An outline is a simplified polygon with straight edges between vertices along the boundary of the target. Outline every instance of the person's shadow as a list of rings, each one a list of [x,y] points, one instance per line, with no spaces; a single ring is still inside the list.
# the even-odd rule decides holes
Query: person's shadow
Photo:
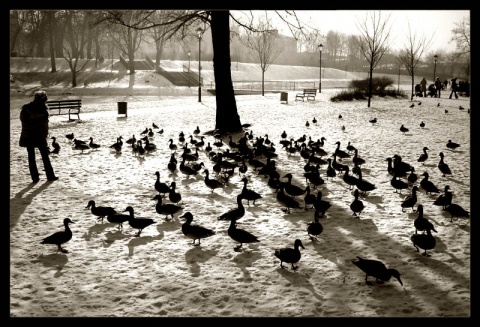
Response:
[[[31,183],[26,187],[13,196],[10,200],[10,228],[14,227],[17,224],[20,217],[28,206],[30,205],[34,197],[40,193],[48,187],[52,183],[47,181],[35,190],[29,194],[25,196],[23,195],[33,188],[35,184]]]

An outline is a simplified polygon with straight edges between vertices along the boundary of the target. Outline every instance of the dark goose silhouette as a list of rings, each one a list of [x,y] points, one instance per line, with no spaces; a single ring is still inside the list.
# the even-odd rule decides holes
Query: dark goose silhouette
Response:
[[[134,235],[136,236],[134,237],[139,237],[144,228],[145,228],[155,223],[156,222],[152,219],[148,218],[135,218],[134,210],[132,206],[128,206],[125,210],[124,212],[129,212],[129,219],[128,221],[131,228],[139,230],[138,231],[138,233]]]
[[[425,163],[425,162],[428,158],[428,153],[426,152],[430,149],[427,147],[423,147],[423,153],[418,157],[417,162],[419,162],[423,164]]]
[[[186,218],[186,222],[182,226],[182,231],[184,235],[188,238],[193,240],[192,245],[197,246],[201,245],[201,239],[207,238],[212,236],[217,233],[211,229],[198,225],[193,225],[191,224],[193,220],[193,216],[191,212],[186,212],[178,218]],[[198,239],[198,243],[194,242]]]
[[[314,221],[312,222],[307,223],[307,231],[308,235],[313,242],[314,242],[318,241],[318,237],[323,231],[323,226],[319,221],[320,216],[319,215],[317,211],[315,211],[314,216]]]
[[[165,219],[169,220],[174,218],[174,214],[178,213],[179,211],[183,209],[182,207],[174,204],[170,203],[163,204],[163,202],[162,197],[158,194],[151,199],[153,200],[157,200],[157,202],[155,208],[157,213],[161,215],[166,215]]]
[[[445,211],[449,212],[451,215],[451,222],[452,222],[460,217],[464,217],[466,218],[470,217],[470,215],[469,211],[465,210],[464,208],[457,204],[451,204],[446,207]]]
[[[245,177],[243,177],[241,181],[245,184],[244,185],[241,192],[242,198],[247,200],[247,204],[249,205],[249,200],[253,201],[254,206],[255,205],[255,201],[262,198],[262,195],[251,189],[247,188],[248,179]]]
[[[423,210],[423,205],[419,204],[417,208],[418,215],[416,219],[414,220],[415,234],[419,231],[425,232],[429,229],[435,232],[437,232],[433,225],[428,219],[424,217]]]
[[[421,176],[425,177],[420,181],[420,187],[425,190],[426,194],[439,193],[440,193],[439,189],[434,185],[434,183],[429,180],[429,176],[428,172],[424,172]]]
[[[360,217],[360,215],[364,208],[364,204],[363,203],[359,198],[359,193],[358,189],[355,189],[354,194],[354,200],[351,202],[350,207],[353,213],[352,215],[358,218]],[[358,212],[358,216],[357,214]]]
[[[237,205],[237,207],[226,212],[220,215],[217,219],[220,220],[235,220],[235,221],[243,217],[245,213],[245,209],[243,205],[242,200],[243,198],[241,194],[239,194],[236,199]]]
[[[105,217],[110,214],[116,213],[116,211],[113,207],[107,206],[96,206],[95,202],[94,200],[90,200],[85,208],[90,209],[92,214],[98,217],[97,219],[101,219],[103,223],[104,216]]]
[[[68,253],[68,250],[64,249],[61,245],[71,240],[73,234],[72,233],[71,229],[69,228],[69,224],[74,223],[73,221],[68,218],[65,218],[63,222],[65,229],[64,231],[59,231],[54,233],[49,236],[45,237],[41,242],[41,244],[50,244],[57,245],[57,252],[60,251],[63,253]]]
[[[440,160],[438,164],[438,168],[443,175],[441,176],[445,177],[445,175],[450,175],[452,174],[451,170],[448,165],[444,161],[444,156],[443,152],[439,152]]]
[[[437,199],[433,202],[433,204],[438,206],[442,206],[442,210],[445,210],[448,205],[452,204],[453,193],[450,190],[449,184],[444,187],[444,194],[439,195]]]
[[[366,274],[365,281],[367,285],[373,285],[373,283],[368,280],[369,276],[376,278],[376,283],[382,283],[390,280],[392,276],[397,279],[399,283],[403,286],[403,283],[401,279],[399,271],[395,269],[386,267],[385,264],[378,260],[366,259],[357,256],[358,260],[352,260],[353,265],[354,264]]]
[[[413,208],[414,206],[417,202],[417,194],[418,188],[415,184],[412,188],[411,194],[406,196],[402,202],[401,204],[402,212],[405,212],[406,207],[407,208],[412,208],[410,209],[414,212],[417,211]]]
[[[299,268],[293,264],[300,262],[301,257],[301,253],[299,249],[300,248],[305,249],[300,239],[296,239],[294,242],[294,248],[280,248],[275,250],[274,254],[281,262],[281,268],[285,268],[283,266],[283,262],[290,263],[291,265],[291,269],[295,271]]]
[[[421,254],[424,256],[429,256],[431,255],[427,253],[427,250],[431,250],[435,248],[436,244],[436,240],[431,233],[431,229],[426,229],[426,234],[414,234],[411,236],[411,240],[413,244],[417,251],[418,252],[420,252],[420,248],[421,249],[425,251]]]
[[[237,241],[235,242],[241,243],[233,249],[237,251],[241,249],[243,245],[243,244],[260,242],[258,238],[256,236],[249,232],[243,229],[238,229],[237,226],[236,220],[232,219],[230,222],[230,225],[228,229],[228,234],[232,240]]]

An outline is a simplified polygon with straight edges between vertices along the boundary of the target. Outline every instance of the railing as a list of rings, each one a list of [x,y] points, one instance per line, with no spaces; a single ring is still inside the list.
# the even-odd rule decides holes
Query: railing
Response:
[[[154,63],[148,55],[145,55],[145,59],[148,64],[149,68],[153,70],[155,69],[155,65]]]
[[[264,81],[264,91],[296,91],[313,88],[318,90],[319,83],[312,81]],[[233,81],[233,88],[237,90],[243,90],[262,91],[262,81]],[[348,87],[348,81],[338,80],[340,81],[329,81],[329,88],[343,88]],[[208,88],[211,89],[215,89],[215,81],[210,81]]]

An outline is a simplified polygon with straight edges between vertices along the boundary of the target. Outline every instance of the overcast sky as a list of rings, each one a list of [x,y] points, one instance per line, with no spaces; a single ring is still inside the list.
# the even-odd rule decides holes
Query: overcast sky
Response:
[[[431,51],[442,50],[451,51],[455,50],[455,43],[450,41],[452,35],[451,31],[455,26],[454,24],[460,22],[464,17],[470,19],[470,10],[381,10],[382,17],[386,17],[390,16],[392,39],[397,41],[391,43],[392,49],[402,48],[405,43],[409,24],[414,34],[419,37],[425,36],[427,40],[432,38]],[[364,21],[369,10],[314,10],[302,11],[296,10],[297,15],[301,18],[303,22],[307,22],[313,27],[319,28],[324,35],[329,31],[334,31],[347,34],[348,35],[359,34],[358,24]],[[273,13],[268,17],[274,19],[277,14]],[[286,30],[284,34],[289,34]]]

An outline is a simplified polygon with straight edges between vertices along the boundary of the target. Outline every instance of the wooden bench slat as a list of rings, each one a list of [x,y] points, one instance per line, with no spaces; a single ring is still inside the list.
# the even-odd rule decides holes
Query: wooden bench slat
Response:
[[[81,99],[68,99],[66,100],[48,100],[47,103],[50,113],[50,115],[68,115],[70,120],[72,120],[71,115],[77,115],[77,119],[80,120],[79,114],[81,110]],[[68,113],[66,110],[68,108]]]
[[[315,99],[316,94],[317,90],[315,89],[305,89],[304,88],[303,93],[297,93],[296,96],[295,101],[299,100],[297,99],[302,99],[303,102],[306,96],[308,102],[308,100],[314,101]]]

